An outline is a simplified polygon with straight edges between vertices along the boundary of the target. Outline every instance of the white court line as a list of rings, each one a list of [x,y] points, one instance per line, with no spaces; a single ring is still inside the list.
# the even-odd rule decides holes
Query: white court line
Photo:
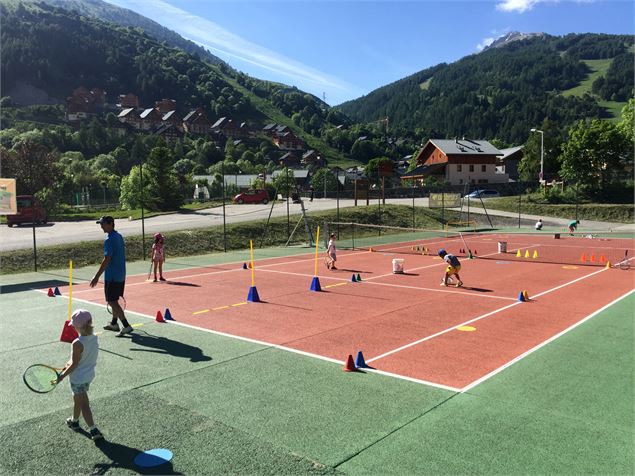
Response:
[[[431,288],[387,283],[371,282],[371,279],[374,279],[392,275],[392,273],[388,274],[365,279],[360,283],[362,284],[366,283],[370,285],[375,285],[415,290],[466,295],[491,299],[508,300],[516,301],[516,298],[483,294],[461,291],[444,288]],[[314,276],[309,274],[266,269],[263,272],[284,274],[305,277],[309,278]],[[319,276],[325,279],[330,279],[338,281],[349,282],[349,279],[345,278],[326,276]],[[420,268],[411,268],[414,269],[420,269],[437,265],[431,265]]]
[[[518,356],[512,360],[494,370],[480,378],[476,380],[460,390],[461,393],[465,393],[481,383],[482,383],[519,361],[548,344],[574,329],[626,297],[635,291],[635,290],[630,290],[625,294],[587,316],[564,330]]]
[[[517,305],[521,304],[523,302],[517,301],[511,304],[469,320],[445,329],[436,333],[392,350],[365,361],[369,363],[378,360],[429,340],[452,331],[459,327],[467,325],[503,311]],[[557,290],[574,283],[593,276],[606,270],[606,267],[587,275],[578,278],[553,288],[547,290],[533,296],[533,298],[539,297]]]

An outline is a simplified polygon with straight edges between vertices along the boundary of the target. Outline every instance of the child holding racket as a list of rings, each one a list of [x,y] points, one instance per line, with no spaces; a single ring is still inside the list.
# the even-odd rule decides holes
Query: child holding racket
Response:
[[[459,275],[459,272],[461,268],[461,264],[457,257],[453,255],[448,253],[445,249],[439,249],[438,254],[448,265],[443,279],[441,283],[442,286],[448,286],[448,280],[451,280],[451,276],[455,275],[458,281],[455,287],[461,287],[463,283]]]
[[[78,309],[71,315],[71,323],[80,336],[72,342],[71,356],[57,380],[58,384],[68,375],[74,400],[73,416],[65,421],[68,427],[76,431],[80,430],[79,419],[80,413],[89,427],[90,437],[95,441],[103,440],[103,435],[95,425],[88,397],[88,391],[91,383],[95,376],[95,369],[99,350],[97,336],[93,334],[92,316],[88,310]]]
[[[159,281],[166,281],[162,273],[162,265],[165,260],[164,249],[164,236],[160,233],[156,233],[154,236],[154,243],[152,247],[151,254],[151,259],[153,264],[154,270],[154,282],[157,282],[157,268],[159,272]]]

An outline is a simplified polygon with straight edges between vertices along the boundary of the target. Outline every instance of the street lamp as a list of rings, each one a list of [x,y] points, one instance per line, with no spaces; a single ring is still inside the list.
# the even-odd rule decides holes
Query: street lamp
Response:
[[[541,137],[541,148],[540,167],[539,180],[541,184],[543,183],[544,175],[544,132],[535,128],[530,129],[531,132],[536,132],[540,133]]]

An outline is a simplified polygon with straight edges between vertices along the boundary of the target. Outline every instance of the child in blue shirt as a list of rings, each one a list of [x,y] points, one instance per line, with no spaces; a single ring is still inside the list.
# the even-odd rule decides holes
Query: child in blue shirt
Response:
[[[442,282],[441,283],[442,286],[448,286],[448,280],[452,280],[451,276],[455,275],[458,281],[455,287],[461,287],[463,283],[459,275],[459,272],[461,268],[461,264],[457,257],[451,254],[447,253],[445,249],[439,249],[438,254],[448,265]]]

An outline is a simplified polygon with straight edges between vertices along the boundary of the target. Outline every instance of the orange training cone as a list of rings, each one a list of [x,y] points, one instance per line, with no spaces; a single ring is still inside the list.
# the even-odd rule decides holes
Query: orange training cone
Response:
[[[166,322],[160,310],[156,312],[156,321],[159,322]]]
[[[594,253],[592,254],[591,254],[590,258],[590,262],[595,263],[596,261],[596,257]]]
[[[599,260],[600,263],[602,264],[606,263],[606,258],[604,254],[601,254]]]
[[[525,301],[529,301],[529,298],[528,293],[525,289],[522,293],[525,300]]]
[[[55,297],[55,296],[54,292],[52,288],[49,288],[48,291],[48,297]]]
[[[344,365],[343,370],[347,372],[353,372],[357,370],[354,363],[353,356],[349,353],[346,364]]]
[[[586,262],[586,254],[583,253],[580,258],[581,263],[582,262]]]

